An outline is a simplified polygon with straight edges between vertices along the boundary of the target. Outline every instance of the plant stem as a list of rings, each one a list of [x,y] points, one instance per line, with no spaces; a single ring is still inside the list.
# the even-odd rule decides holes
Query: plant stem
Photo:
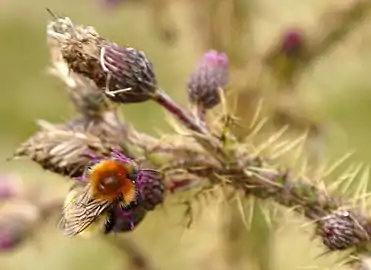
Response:
[[[159,89],[153,99],[155,101],[168,111],[180,121],[180,122],[193,131],[200,133],[205,135],[209,133],[203,124],[198,122],[198,121],[177,104],[163,91]]]

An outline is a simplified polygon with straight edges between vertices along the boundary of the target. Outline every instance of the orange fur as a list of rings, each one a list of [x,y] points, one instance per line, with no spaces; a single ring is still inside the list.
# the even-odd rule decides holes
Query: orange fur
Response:
[[[112,201],[122,194],[123,195],[123,203],[126,205],[130,204],[135,198],[136,194],[135,186],[133,182],[128,178],[129,171],[131,168],[126,164],[120,161],[114,160],[103,160],[92,167],[89,176],[89,182],[91,183],[93,196],[94,197],[104,200]],[[112,179],[111,186],[106,186],[103,190],[102,186],[109,177]]]

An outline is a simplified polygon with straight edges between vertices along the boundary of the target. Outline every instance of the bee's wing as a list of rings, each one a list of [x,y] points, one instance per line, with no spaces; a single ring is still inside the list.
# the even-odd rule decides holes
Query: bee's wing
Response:
[[[90,225],[112,204],[108,201],[96,199],[92,198],[90,191],[91,189],[89,183],[87,185],[83,187],[79,186],[75,189],[71,190],[66,199],[66,201],[62,212],[62,216],[59,221],[58,227],[64,231],[67,236],[74,236],[78,234],[83,231]]]

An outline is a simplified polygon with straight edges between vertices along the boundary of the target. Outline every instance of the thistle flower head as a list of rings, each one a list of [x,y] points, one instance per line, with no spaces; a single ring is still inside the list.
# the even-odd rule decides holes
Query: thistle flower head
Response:
[[[130,103],[143,102],[149,100],[157,90],[157,82],[152,63],[149,60],[143,52],[130,47],[121,47],[115,44],[109,44],[102,49],[100,62],[103,69],[107,74],[108,77],[106,93],[109,98],[116,102],[123,103]]]
[[[139,190],[143,207],[149,211],[154,210],[157,205],[163,203],[165,195],[164,194],[164,179],[163,174],[155,170],[143,169],[145,170],[140,170],[138,176],[138,180]]]
[[[286,54],[289,55],[294,55],[298,53],[302,49],[304,41],[303,35],[301,31],[297,29],[291,29],[285,31],[282,37],[281,46],[281,51]]]
[[[220,103],[219,89],[220,89],[226,86],[228,82],[228,67],[229,63],[228,58],[226,54],[218,52],[214,50],[210,50],[204,55],[195,70],[190,76],[188,82],[188,94],[190,102],[194,104],[198,105],[206,109],[210,109]]]
[[[328,249],[333,250],[344,250],[356,245],[361,242],[366,241],[370,238],[368,234],[357,220],[355,216],[351,212],[344,210],[339,210],[323,218],[318,224],[321,235],[323,239],[323,243]]]

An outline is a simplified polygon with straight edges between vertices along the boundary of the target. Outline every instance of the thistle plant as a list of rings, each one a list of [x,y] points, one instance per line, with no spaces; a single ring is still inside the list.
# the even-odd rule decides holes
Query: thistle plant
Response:
[[[265,141],[257,145],[253,138],[259,131],[264,123],[257,110],[249,137],[239,140],[230,131],[235,117],[227,105],[228,58],[224,53],[213,50],[206,52],[199,65],[191,75],[186,89],[191,105],[196,106],[198,113],[193,113],[180,106],[158,85],[154,66],[144,52],[138,49],[117,44],[101,36],[93,27],[76,25],[67,17],[55,16],[47,26],[47,38],[52,60],[51,73],[64,81],[77,112],[77,116],[66,123],[53,124],[46,121],[38,121],[40,130],[17,148],[13,157],[27,157],[47,170],[64,176],[71,181],[71,190],[60,209],[68,227],[68,235],[76,235],[86,230],[91,224],[103,221],[96,226],[98,233],[129,232],[146,221],[145,214],[156,210],[171,194],[191,190],[196,192],[187,202],[186,218],[194,222],[193,209],[199,198],[206,194],[216,199],[216,189],[222,190],[227,201],[237,197],[242,201],[252,197],[262,200],[269,200],[312,221],[316,237],[320,238],[327,252],[347,251],[347,262],[355,262],[368,251],[368,245],[371,234],[371,221],[365,212],[365,205],[355,207],[346,202],[346,198],[340,197],[338,190],[343,183],[354,179],[352,173],[345,174],[331,186],[326,188],[323,183],[297,173],[295,168],[284,168],[281,158],[287,153],[298,150],[302,137],[294,141],[281,140],[284,129],[272,135]],[[168,112],[174,132],[158,138],[140,132],[118,118],[119,107],[131,103],[141,103],[153,101]],[[212,120],[208,118],[212,113],[216,114]],[[71,197],[75,204],[70,205]]]

